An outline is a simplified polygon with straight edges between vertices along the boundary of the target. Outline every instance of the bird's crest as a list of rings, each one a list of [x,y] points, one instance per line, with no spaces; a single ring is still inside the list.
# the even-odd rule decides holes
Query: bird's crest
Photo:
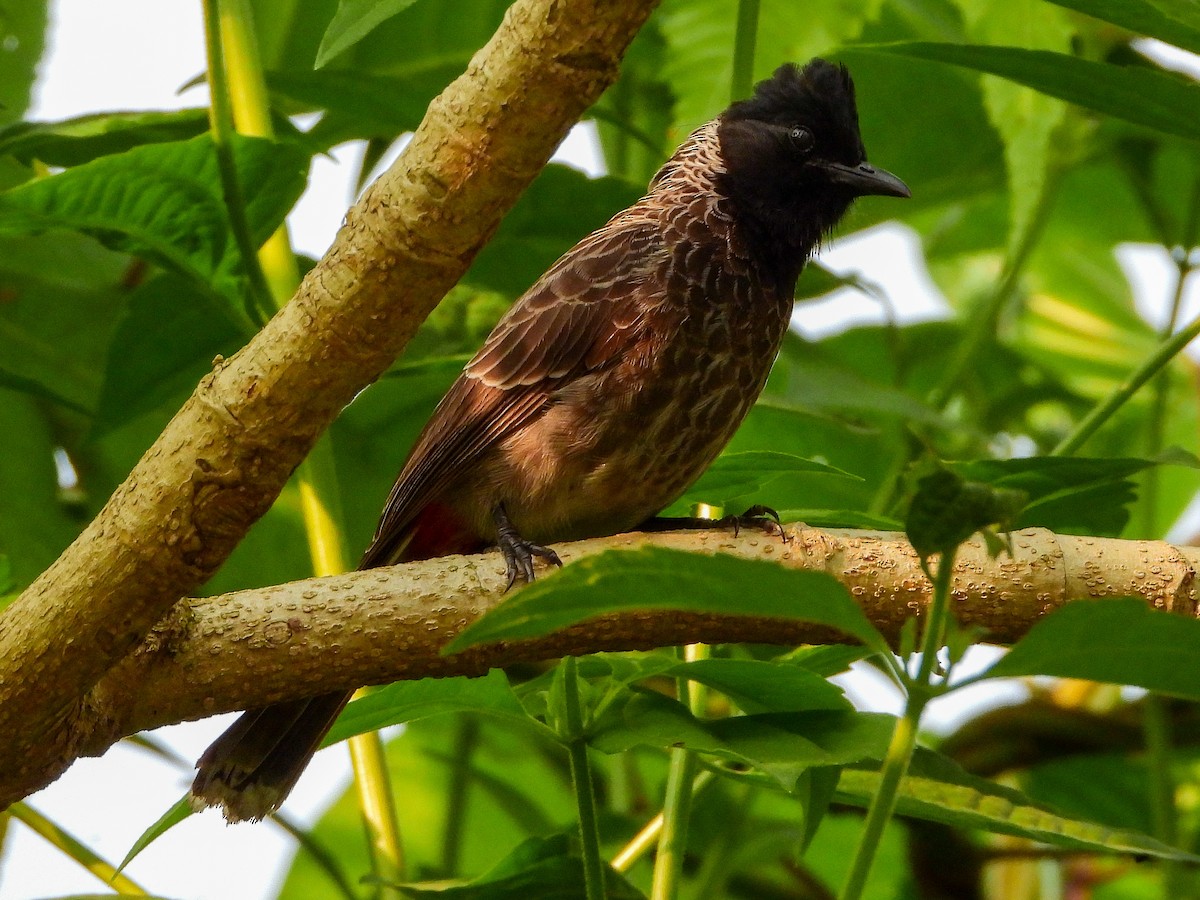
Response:
[[[817,58],[802,67],[792,64],[780,65],[771,78],[758,83],[751,98],[734,103],[721,117],[724,121],[753,120],[784,126],[802,124],[811,128],[827,156],[847,162],[858,162],[866,157],[860,135],[853,81],[846,67]]]

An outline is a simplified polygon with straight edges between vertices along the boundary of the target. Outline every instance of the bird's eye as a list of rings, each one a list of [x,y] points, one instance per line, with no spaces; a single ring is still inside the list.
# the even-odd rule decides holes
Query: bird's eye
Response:
[[[810,130],[802,126],[793,126],[789,132],[789,136],[794,146],[802,152],[806,153],[812,150],[815,144],[814,136]]]

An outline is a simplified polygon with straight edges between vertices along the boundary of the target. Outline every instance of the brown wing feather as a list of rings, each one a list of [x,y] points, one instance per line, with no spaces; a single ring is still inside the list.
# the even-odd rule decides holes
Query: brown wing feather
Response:
[[[404,546],[405,532],[421,510],[499,442],[543,413],[551,403],[556,389],[571,378],[612,365],[633,345],[641,322],[647,285],[663,263],[656,224],[645,219],[622,226],[629,210],[566,254],[507,312],[439,404],[418,439],[388,498],[374,539],[363,558],[363,567],[396,562]]]

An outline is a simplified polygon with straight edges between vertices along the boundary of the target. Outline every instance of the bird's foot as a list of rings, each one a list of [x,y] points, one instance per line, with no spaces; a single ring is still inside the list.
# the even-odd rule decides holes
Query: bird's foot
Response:
[[[718,524],[725,527],[732,527],[735,537],[739,535],[742,528],[756,528],[769,535],[777,535],[781,537],[784,543],[788,543],[790,538],[783,526],[777,511],[770,507],[759,504],[755,504],[739,515],[728,515],[718,520]]]
[[[524,583],[532,583],[535,579],[533,560],[534,556],[543,558],[550,564],[561,567],[562,561],[553,549],[530,542],[520,535],[510,521],[502,504],[496,507],[494,517],[497,528],[497,543],[506,563],[507,591],[511,588],[519,576]]]
[[[742,528],[756,528],[770,535],[779,535],[786,544],[790,540],[777,512],[773,509],[764,505],[754,505],[739,515],[728,515],[718,519],[693,517],[654,517],[642,523],[637,529],[646,532],[656,532],[672,530],[692,529],[732,528],[736,538]]]

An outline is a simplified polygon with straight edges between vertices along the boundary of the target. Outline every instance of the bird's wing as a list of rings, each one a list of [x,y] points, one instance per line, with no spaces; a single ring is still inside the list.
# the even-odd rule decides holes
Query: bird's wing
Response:
[[[549,406],[554,390],[570,379],[614,364],[635,345],[645,310],[663,288],[657,276],[665,259],[657,224],[642,219],[620,228],[620,217],[579,244],[552,267],[509,309],[439,404],[418,439],[387,500],[374,540],[364,556],[363,567],[398,561],[408,529],[422,508],[500,441],[543,413]]]

